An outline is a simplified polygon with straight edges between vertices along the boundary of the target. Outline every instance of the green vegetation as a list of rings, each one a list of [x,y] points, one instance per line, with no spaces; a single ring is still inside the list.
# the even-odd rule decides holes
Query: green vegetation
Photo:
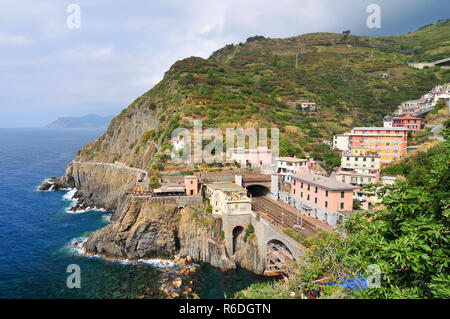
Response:
[[[255,238],[256,238],[254,232],[255,231],[253,225],[251,224],[249,224],[246,229],[245,232],[244,238],[244,242],[247,242],[247,240],[251,240]]]
[[[161,183],[160,185],[159,180],[157,176],[152,176],[151,175],[150,180],[149,186],[151,190],[157,189],[157,188],[161,187]]]
[[[420,70],[408,66],[407,62],[427,61],[449,56],[450,23],[447,19],[406,35],[387,37],[373,37],[331,33],[314,33],[283,39],[273,39],[260,36],[250,37],[247,42],[236,45],[230,44],[215,52],[207,59],[193,57],[178,61],[168,70],[161,82],[137,99],[114,119],[108,129],[109,145],[118,135],[122,122],[132,117],[136,108],[147,109],[158,117],[159,125],[157,129],[143,133],[139,141],[147,148],[149,140],[170,150],[168,143],[173,129],[177,127],[193,128],[192,121],[202,119],[204,128],[211,127],[278,127],[280,131],[280,155],[301,157],[312,154],[324,163],[325,169],[330,170],[339,165],[339,158],[329,149],[317,146],[323,139],[330,140],[334,134],[348,131],[354,126],[381,125],[383,116],[391,112],[403,101],[418,98],[437,84],[450,81],[450,71],[438,67]],[[102,157],[95,145],[88,144],[80,155],[91,158]],[[315,102],[317,106],[316,110],[304,109],[298,106],[305,100]],[[122,161],[133,161],[146,169],[150,163],[139,164],[141,151],[133,158],[121,158]],[[295,53],[299,52],[297,68]],[[381,77],[388,72],[388,78]]]
[[[397,166],[398,172],[405,176],[406,181],[398,181],[395,185],[373,188],[382,199],[382,205],[372,212],[358,212],[353,214],[340,232],[328,233],[323,232],[312,238],[305,239],[305,245],[309,248],[302,262],[292,264],[293,277],[286,283],[282,282],[253,285],[235,296],[241,298],[278,298],[289,297],[288,293],[292,292],[297,297],[310,294],[320,288],[322,298],[450,298],[450,275],[449,271],[450,249],[449,243],[450,199],[450,128],[442,132],[446,140],[424,153],[420,153]],[[372,273],[368,270],[370,265],[377,265],[381,271],[381,287],[353,290],[337,286],[328,286],[317,281],[321,279],[331,282],[338,282],[346,278],[354,278],[361,274],[364,278]]]

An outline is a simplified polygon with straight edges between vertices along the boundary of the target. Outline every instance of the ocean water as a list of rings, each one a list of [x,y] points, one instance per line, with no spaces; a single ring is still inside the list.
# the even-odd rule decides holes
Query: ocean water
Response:
[[[87,237],[89,233],[107,225],[108,214],[102,211],[93,211],[77,214],[69,214],[66,210],[72,203],[64,197],[68,191],[48,192],[38,192],[37,187],[46,178],[63,175],[67,165],[74,157],[77,150],[87,143],[94,140],[104,132],[100,130],[54,129],[0,129],[0,298],[135,298],[141,296],[144,290],[151,291],[154,297],[161,297],[159,292],[166,269],[150,263],[127,263],[80,255],[71,245],[75,240]],[[265,279],[242,270],[223,272],[203,263],[193,278],[193,290],[202,298],[215,298],[232,297],[236,291],[244,289],[252,283]],[[66,282],[69,275],[66,271],[69,264],[78,264],[81,270],[81,288],[68,288]]]

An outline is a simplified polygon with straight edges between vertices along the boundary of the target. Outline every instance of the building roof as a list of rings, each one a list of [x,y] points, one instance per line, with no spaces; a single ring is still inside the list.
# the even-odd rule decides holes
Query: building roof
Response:
[[[163,186],[161,187],[152,191],[155,193],[159,193],[172,192],[183,193],[185,192],[185,188],[181,186]]]
[[[207,184],[207,186],[215,190],[220,190],[224,192],[229,192],[246,191],[246,189],[234,183],[230,182],[215,182],[213,183]]]
[[[292,157],[279,157],[278,159],[279,161],[294,162],[303,162],[308,161],[308,159],[304,159]]]
[[[326,189],[333,190],[353,190],[359,188],[346,183],[340,182],[335,179],[315,174],[309,173],[303,173],[301,174],[297,174],[293,176],[293,180],[294,179],[318,186]]]
[[[396,118],[393,120],[398,119],[396,120],[405,119],[410,119],[421,120],[421,118],[417,117],[409,116],[411,115],[407,115],[399,118]]]
[[[401,131],[408,130],[407,128],[399,127],[385,128],[387,127],[356,127],[352,129],[355,130],[397,130]]]

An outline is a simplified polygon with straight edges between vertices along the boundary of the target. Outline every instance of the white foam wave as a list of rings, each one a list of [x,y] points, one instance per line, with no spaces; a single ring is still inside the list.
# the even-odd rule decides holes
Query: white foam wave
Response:
[[[63,195],[63,200],[72,201],[76,201],[76,199],[73,199],[73,197],[75,194],[77,190],[76,188],[71,188],[73,189],[69,189],[66,193],[66,194]]]
[[[136,261],[126,259],[104,258],[103,256],[91,254],[85,254],[83,247],[84,243],[89,239],[86,237],[78,237],[72,239],[69,244],[70,250],[76,255],[82,255],[89,258],[102,258],[109,261],[115,262],[126,265],[135,265],[141,263],[148,264],[158,268],[173,268],[179,265],[171,260],[154,258],[156,259],[140,259]]]
[[[76,201],[75,200],[75,204],[70,206],[67,209],[66,207],[66,212],[70,214],[80,214],[88,212],[95,211],[106,212],[106,210],[102,208],[92,207],[94,208],[88,207],[84,209],[74,210],[70,210],[76,205]]]

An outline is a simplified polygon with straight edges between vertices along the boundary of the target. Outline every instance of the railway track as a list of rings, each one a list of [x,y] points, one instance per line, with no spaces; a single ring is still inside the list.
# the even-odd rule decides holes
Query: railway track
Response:
[[[257,196],[252,197],[252,209],[257,212],[261,214],[265,217],[275,222],[279,226],[283,228],[289,227],[300,234],[301,236],[305,238],[312,235],[318,231],[317,227],[303,218],[303,228],[293,227],[297,225],[297,215],[293,214],[293,212],[287,209],[275,201],[266,196],[256,194]]]

